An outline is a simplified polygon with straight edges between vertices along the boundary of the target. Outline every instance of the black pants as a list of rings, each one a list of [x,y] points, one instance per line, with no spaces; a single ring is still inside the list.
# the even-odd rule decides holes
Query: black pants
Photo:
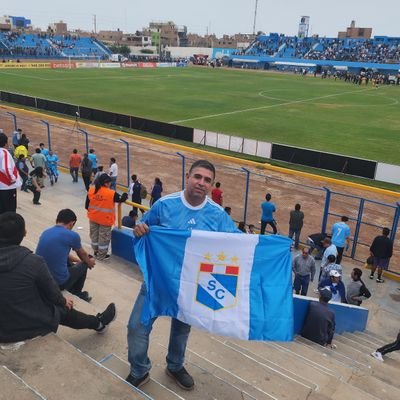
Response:
[[[336,258],[336,264],[341,264],[342,258],[343,257],[344,247],[337,247],[336,245],[338,254]]]
[[[32,185],[33,186],[27,186],[27,189],[31,191],[32,191],[33,195],[33,202],[34,204],[38,203],[41,195],[41,192],[37,190],[37,188],[36,187]]]
[[[70,266],[69,269],[70,277],[66,282],[59,286],[60,290],[67,290],[71,293],[75,295],[79,295],[81,293],[85,283],[87,273],[88,265],[82,262]]]
[[[395,342],[385,345],[377,350],[377,352],[379,352],[383,355],[393,351],[400,350],[400,331]]]
[[[7,190],[0,190],[0,214],[8,211],[15,212],[16,212],[17,200],[17,193],[16,189],[9,189]]]
[[[97,329],[99,326],[99,319],[95,316],[86,314],[81,312],[74,309],[70,310],[65,308],[59,307],[58,308],[60,315],[60,324],[75,329]]]
[[[91,173],[90,175],[82,174],[82,179],[83,179],[86,190],[89,191],[89,189],[91,182]]]
[[[73,180],[73,182],[78,182],[78,177],[79,167],[70,167],[70,174]]]
[[[141,204],[142,200],[140,197],[138,198],[133,195],[132,194],[131,201],[138,204]],[[138,208],[133,206],[132,209],[133,211],[138,212]]]
[[[275,234],[277,233],[277,229],[274,221],[261,221],[261,229],[260,234],[265,234],[266,226],[269,225],[271,226],[273,230],[273,234]]]

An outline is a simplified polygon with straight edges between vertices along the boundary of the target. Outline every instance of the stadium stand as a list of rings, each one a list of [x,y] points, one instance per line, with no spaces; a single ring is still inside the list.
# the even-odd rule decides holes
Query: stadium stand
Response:
[[[81,37],[77,35],[64,35],[60,36],[43,33],[37,34],[27,34],[8,31],[0,33],[0,57],[36,58],[40,58],[44,59],[48,58],[57,59],[68,58],[70,57],[84,59],[89,58],[108,59],[111,53],[106,46],[94,38],[88,37]]]
[[[271,56],[275,58],[290,58],[320,60],[328,60],[360,62],[387,63],[399,62],[400,58],[400,38],[381,36],[377,36],[372,39],[346,39],[313,37],[303,38],[281,35],[274,33],[267,35],[258,36],[252,44],[243,52],[237,55],[254,56]]]

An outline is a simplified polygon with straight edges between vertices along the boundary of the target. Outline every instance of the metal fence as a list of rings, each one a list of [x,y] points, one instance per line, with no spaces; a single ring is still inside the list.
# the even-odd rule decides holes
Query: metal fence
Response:
[[[268,191],[272,194],[272,199],[277,205],[276,217],[279,233],[284,235],[288,233],[289,215],[296,203],[300,203],[306,216],[305,225],[301,234],[301,240],[305,242],[308,235],[318,232],[330,232],[330,227],[344,215],[348,216],[352,234],[352,247],[345,255],[363,263],[368,256],[369,246],[375,236],[380,235],[383,226],[391,229],[391,238],[395,243],[395,252],[390,267],[392,271],[400,272],[400,245],[395,241],[400,215],[400,204],[391,204],[349,194],[332,191],[330,188],[307,185],[298,178],[276,176],[247,166],[239,168],[234,164],[216,159],[217,181],[221,181],[224,194],[224,206],[232,206],[232,216],[235,221],[242,221],[259,227],[261,214],[260,205]],[[12,113],[0,111],[0,127],[10,133],[18,127],[28,134],[32,145],[30,152],[42,142],[58,154],[61,165],[68,168],[69,157],[74,147],[82,154],[94,147],[100,164],[107,170],[110,157],[116,157],[119,168],[118,184],[126,187],[130,184],[130,175],[134,172],[149,190],[156,176],[163,180],[163,195],[183,189],[185,182],[185,175],[195,158],[188,147],[187,151],[174,152],[167,147],[148,145],[133,135],[116,138],[115,134],[105,134],[98,128],[83,129],[77,120],[54,124],[35,116],[29,118]]]

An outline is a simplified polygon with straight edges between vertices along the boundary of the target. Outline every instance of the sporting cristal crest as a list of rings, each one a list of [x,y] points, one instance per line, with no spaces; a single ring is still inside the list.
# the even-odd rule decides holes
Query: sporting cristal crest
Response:
[[[196,297],[196,301],[213,310],[219,310],[230,307],[235,306],[237,301],[237,291],[240,268],[238,264],[238,258],[234,257],[228,258],[223,252],[214,257],[209,254],[204,255],[204,261],[200,263],[198,273]]]

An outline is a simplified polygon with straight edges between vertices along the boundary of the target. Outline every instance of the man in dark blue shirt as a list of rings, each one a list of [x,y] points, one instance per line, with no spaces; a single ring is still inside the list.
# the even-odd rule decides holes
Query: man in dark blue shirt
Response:
[[[51,274],[61,290],[67,290],[86,301],[92,300],[86,291],[82,291],[86,278],[88,268],[92,269],[95,264],[94,258],[90,257],[81,244],[80,236],[72,230],[77,220],[76,214],[71,209],[63,209],[58,214],[56,221],[56,225],[44,231],[41,236],[36,250],[36,254],[42,256],[45,260]],[[71,250],[75,251],[78,257],[69,254]]]
[[[136,223],[138,216],[137,212],[133,210],[132,209],[129,213],[129,215],[123,217],[121,222],[124,227],[132,228],[133,229],[136,225]]]

